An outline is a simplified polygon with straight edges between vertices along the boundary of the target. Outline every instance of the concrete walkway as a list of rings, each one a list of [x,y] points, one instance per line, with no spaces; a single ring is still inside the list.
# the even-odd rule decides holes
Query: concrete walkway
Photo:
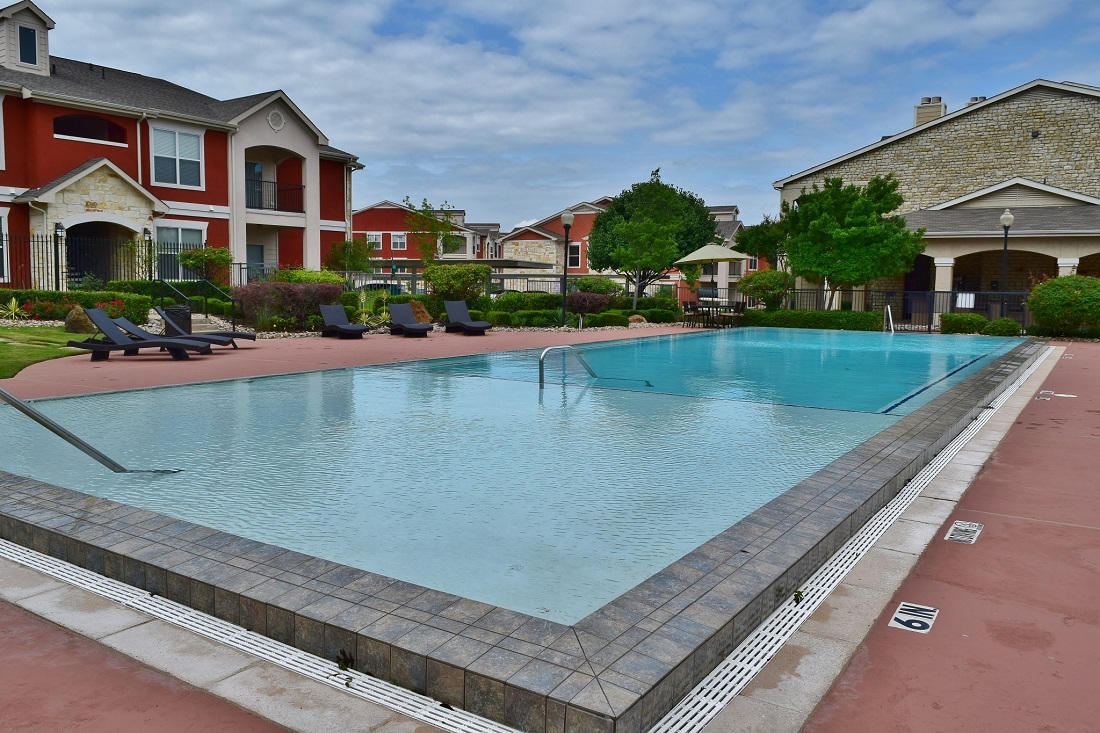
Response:
[[[1036,395],[1044,376],[1037,375],[942,473],[749,687],[708,726],[706,733],[864,731],[1099,731],[1100,703],[1093,692],[1100,669],[1100,501],[1094,453],[1100,438],[1100,344],[1073,344],[1044,366],[1046,395]],[[0,598],[39,615],[0,602],[0,667],[0,730],[226,730],[409,731],[426,726],[133,612],[5,561],[0,561]],[[675,333],[681,328],[583,333],[491,333],[484,338],[437,334],[425,340],[371,336],[361,342],[307,339],[256,342],[235,351],[178,363],[156,354],[90,365],[86,356],[39,363],[0,385],[21,397],[31,398],[433,357]],[[887,626],[902,601],[940,609],[928,635]],[[942,541],[944,526],[958,518],[986,525],[974,546]],[[183,683],[150,669],[166,669]]]

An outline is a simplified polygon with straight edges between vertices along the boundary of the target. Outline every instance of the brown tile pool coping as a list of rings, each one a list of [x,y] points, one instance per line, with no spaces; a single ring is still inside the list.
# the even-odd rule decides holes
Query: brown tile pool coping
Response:
[[[330,660],[350,653],[357,670],[530,733],[641,733],[652,726],[684,696],[1000,394],[1039,354],[1044,342],[1029,340],[840,458],[573,626],[559,624],[204,527],[152,512],[0,471],[0,537],[149,591]]]

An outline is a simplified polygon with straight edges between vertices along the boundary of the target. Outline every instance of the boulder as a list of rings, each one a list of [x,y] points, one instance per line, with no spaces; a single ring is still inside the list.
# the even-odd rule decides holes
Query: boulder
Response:
[[[639,314],[636,314],[629,316],[629,323],[634,324],[643,324],[648,322],[645,317]]]
[[[431,323],[433,320],[430,314],[421,301],[411,300],[410,304],[417,322],[420,323]]]
[[[75,307],[65,316],[65,331],[69,333],[82,334],[94,334],[97,330],[81,307]]]

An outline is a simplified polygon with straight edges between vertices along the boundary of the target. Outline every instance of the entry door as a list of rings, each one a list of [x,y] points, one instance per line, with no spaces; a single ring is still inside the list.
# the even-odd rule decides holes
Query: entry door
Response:
[[[264,245],[258,244],[246,244],[246,264],[248,272],[248,280],[250,281],[264,273]]]

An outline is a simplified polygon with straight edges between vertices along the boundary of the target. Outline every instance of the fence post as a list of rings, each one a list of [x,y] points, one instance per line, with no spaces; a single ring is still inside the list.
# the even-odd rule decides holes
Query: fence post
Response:
[[[60,245],[61,234],[55,233],[53,236],[54,269],[54,291],[61,291],[61,279],[60,275],[61,269],[60,254],[61,256]]]

